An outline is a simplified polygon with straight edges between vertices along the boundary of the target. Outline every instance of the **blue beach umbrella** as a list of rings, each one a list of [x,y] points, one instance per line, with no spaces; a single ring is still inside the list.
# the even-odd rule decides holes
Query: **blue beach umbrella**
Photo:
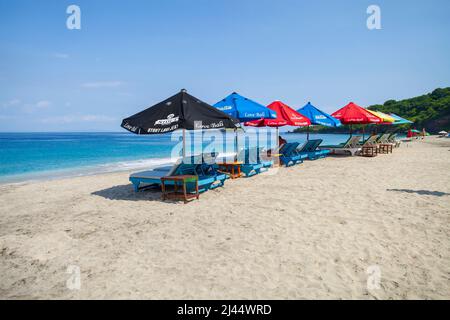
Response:
[[[215,104],[213,106],[223,112],[237,119],[241,122],[246,122],[256,120],[263,118],[275,119],[277,116],[276,112],[268,108],[261,104],[242,96],[235,92],[234,92],[228,96]],[[235,150],[237,154],[237,130],[235,130]]]
[[[395,123],[394,121],[393,125],[408,124],[412,124],[413,122],[403,118],[393,113],[388,114],[393,118],[395,119]]]
[[[310,119],[312,125],[320,125],[330,127],[337,127],[341,125],[341,122],[337,119],[313,106],[309,101],[305,106],[297,110],[297,112],[301,113],[301,114]],[[309,141],[309,128],[308,126],[307,138]]]
[[[276,119],[276,112],[273,111],[260,104],[233,92],[233,93],[228,96],[222,100],[213,105],[215,107],[220,110],[237,119],[241,122],[246,122],[256,120],[263,118],[269,118]]]

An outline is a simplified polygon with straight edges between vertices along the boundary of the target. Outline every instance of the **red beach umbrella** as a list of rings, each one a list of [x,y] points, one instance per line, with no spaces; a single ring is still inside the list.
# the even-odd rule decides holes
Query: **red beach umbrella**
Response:
[[[332,116],[340,120],[342,124],[346,125],[350,125],[350,135],[352,135],[352,124],[382,124],[383,120],[367,110],[359,106],[352,102],[333,113]],[[363,140],[364,138],[364,126],[363,128]]]
[[[275,101],[266,107],[276,112],[277,117],[274,119],[268,119],[264,118],[244,123],[246,126],[261,127],[266,127],[264,126],[272,127],[276,127],[277,143],[278,141],[279,132],[278,134],[279,127],[288,125],[291,126],[307,126],[311,125],[311,121],[306,117],[296,111],[287,105],[279,101]]]
[[[261,127],[267,126],[270,127],[279,127],[288,125],[291,126],[306,126],[311,125],[311,121],[306,117],[302,115],[287,105],[280,101],[275,101],[266,107],[276,112],[277,116],[275,119],[268,119],[264,118],[244,123],[246,126]]]
[[[342,124],[349,124],[347,125],[356,124],[367,124],[376,123],[378,124],[383,122],[383,120],[361,107],[352,102],[333,113],[331,116],[340,120]]]

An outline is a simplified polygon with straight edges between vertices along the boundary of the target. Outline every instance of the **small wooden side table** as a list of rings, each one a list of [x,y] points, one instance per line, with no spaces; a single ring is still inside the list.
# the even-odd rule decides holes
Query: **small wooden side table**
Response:
[[[377,156],[378,152],[377,146],[363,146],[361,152],[361,156],[368,157],[373,157]]]
[[[162,196],[163,200],[170,199],[183,200],[186,204],[189,200],[194,198],[199,199],[198,176],[192,175],[179,175],[175,176],[166,176],[161,178]],[[187,183],[195,183],[195,193],[187,192]],[[167,188],[166,182],[168,182],[172,180],[174,189],[173,191],[168,191]],[[179,191],[179,187],[181,187],[182,191]]]
[[[379,149],[380,149],[380,153],[386,154],[394,152],[393,151],[393,145],[391,144],[380,144]]]
[[[242,176],[241,170],[241,166],[243,163],[244,162],[236,161],[235,162],[229,163],[218,163],[219,168],[223,171],[229,173],[231,178],[234,179],[238,178]]]

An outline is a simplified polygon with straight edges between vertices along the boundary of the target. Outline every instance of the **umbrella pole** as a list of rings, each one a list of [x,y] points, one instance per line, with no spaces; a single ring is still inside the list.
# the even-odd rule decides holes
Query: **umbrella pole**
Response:
[[[350,123],[350,137],[352,137],[352,126]]]
[[[186,133],[185,131],[187,130],[183,129],[183,138],[182,151],[182,155],[183,159],[185,158],[186,154]]]
[[[235,153],[235,159],[234,159],[236,163],[239,160],[237,159],[238,153],[238,133],[236,128],[234,129],[235,135],[234,147]]]
[[[279,150],[279,146],[280,148],[279,143],[279,127],[276,127],[276,136],[277,146],[277,150]]]
[[[307,141],[309,141],[309,136],[310,132],[309,131],[310,127],[308,124],[307,129]]]
[[[363,141],[365,141],[365,127],[363,124],[362,128],[363,134]]]

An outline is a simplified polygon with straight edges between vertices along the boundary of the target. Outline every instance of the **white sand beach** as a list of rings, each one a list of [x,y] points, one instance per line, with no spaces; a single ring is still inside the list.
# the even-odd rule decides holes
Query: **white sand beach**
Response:
[[[263,174],[250,178],[227,180],[225,187],[203,193],[198,200],[187,204],[161,201],[158,192],[134,193],[126,172],[22,184],[0,186],[0,299],[110,299],[114,298],[137,299],[421,299],[450,299],[450,139],[429,137],[425,140],[402,145],[391,154],[370,158],[332,157],[278,170],[276,174]],[[81,270],[81,287],[77,290],[68,289],[66,282],[71,276],[66,270],[73,265]],[[368,271],[380,270],[379,288],[367,288]]]

